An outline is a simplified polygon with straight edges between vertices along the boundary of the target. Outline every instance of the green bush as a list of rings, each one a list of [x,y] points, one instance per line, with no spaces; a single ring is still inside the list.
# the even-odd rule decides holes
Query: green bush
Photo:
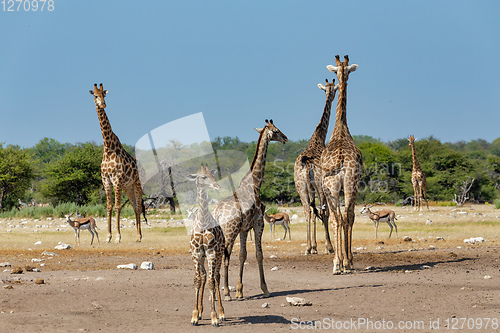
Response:
[[[496,199],[495,198],[494,203],[496,209],[500,209],[500,199]]]

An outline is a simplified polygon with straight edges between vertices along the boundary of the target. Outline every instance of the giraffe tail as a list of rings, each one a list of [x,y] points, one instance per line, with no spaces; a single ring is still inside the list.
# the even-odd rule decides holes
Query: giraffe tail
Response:
[[[149,225],[149,223],[146,216],[146,210],[144,202],[144,200],[142,197],[141,199],[142,213],[146,223]]]

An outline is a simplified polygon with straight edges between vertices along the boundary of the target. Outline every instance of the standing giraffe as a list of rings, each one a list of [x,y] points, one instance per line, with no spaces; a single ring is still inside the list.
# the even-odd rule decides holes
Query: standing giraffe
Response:
[[[209,211],[209,199],[204,187],[209,187],[218,191],[220,188],[207,166],[202,164],[201,169],[195,174],[188,175],[187,180],[195,182],[197,189],[199,205],[199,209],[194,221],[190,239],[190,246],[195,269],[194,285],[195,287],[195,306],[191,321],[191,325],[197,325],[202,316],[203,306],[203,296],[206,279],[206,274],[204,263],[206,256],[208,263],[208,286],[211,298],[211,320],[212,326],[218,326],[220,321],[225,319],[224,310],[220,293],[220,269],[223,259],[223,255],[225,248],[225,242],[223,232],[220,226]],[[218,311],[216,312],[215,307],[216,297],[218,302]]]
[[[330,84],[326,78],[326,85],[318,84],[318,87],[326,92],[326,101],[323,113],[321,119],[312,136],[307,147],[297,158],[294,165],[294,180],[296,189],[299,194],[304,210],[305,216],[307,223],[307,246],[305,254],[317,254],[316,231],[316,215],[318,212],[315,206],[315,195],[318,194],[321,210],[320,218],[323,223],[325,231],[325,241],[326,251],[333,254],[333,248],[330,239],[328,228],[328,210],[326,206],[326,202],[321,185],[321,172],[319,165],[322,153],[325,147],[325,141],[328,130],[332,103],[339,85],[335,86],[335,79]],[[312,241],[311,238],[311,221],[312,223]]]
[[[339,93],[336,111],[335,125],[329,142],[321,156],[321,164],[323,180],[322,184],[330,212],[334,214],[329,216],[332,225],[334,240],[333,274],[338,274],[342,271],[349,272],[352,268],[352,253],[351,248],[352,232],[355,216],[354,210],[363,168],[362,155],[351,136],[347,124],[346,108],[347,98],[347,84],[349,73],[355,71],[358,66],[348,64],[349,60],[347,54],[343,63],[337,54],[336,59],[336,66],[328,65],[328,70],[337,73],[339,85]],[[342,215],[340,204],[340,192],[343,188],[346,216]],[[344,232],[343,238],[341,232],[343,228]]]
[[[99,88],[94,83],[94,90],[90,90],[90,94],[93,95],[103,137],[103,157],[101,165],[101,175],[107,199],[108,236],[106,242],[110,243],[112,236],[111,226],[112,212],[112,192],[114,188],[115,198],[116,228],[117,230],[116,243],[119,243],[121,239],[120,226],[121,198],[122,190],[124,190],[135,212],[137,231],[137,237],[136,241],[140,242],[142,237],[141,230],[140,217],[142,210],[142,189],[139,177],[138,164],[137,160],[125,151],[119,139],[112,130],[110,123],[105,111],[106,104],[104,99],[108,91],[103,89],[102,82]]]
[[[231,300],[228,279],[229,260],[236,237],[240,234],[240,245],[239,262],[240,260],[239,280],[236,291],[236,298],[243,298],[243,275],[244,263],[247,257],[246,244],[248,232],[254,228],[255,240],[256,256],[259,268],[260,280],[260,285],[265,298],[270,295],[265,281],[263,267],[263,259],[261,239],[264,227],[264,215],[265,208],[260,199],[260,188],[263,179],[268,145],[270,141],[278,141],[285,144],[288,139],[274,124],[266,119],[266,126],[261,129],[255,129],[260,133],[255,154],[250,169],[242,179],[237,189],[231,196],[227,197],[219,202],[213,211],[213,215],[222,227],[224,233],[227,252],[224,261],[224,292],[226,300]]]
[[[429,209],[427,198],[427,186],[426,179],[425,175],[420,166],[417,159],[416,154],[414,143],[415,139],[412,134],[408,139],[412,150],[412,154],[413,166],[411,179],[414,191],[414,209],[420,211],[422,199],[425,199],[428,211]]]

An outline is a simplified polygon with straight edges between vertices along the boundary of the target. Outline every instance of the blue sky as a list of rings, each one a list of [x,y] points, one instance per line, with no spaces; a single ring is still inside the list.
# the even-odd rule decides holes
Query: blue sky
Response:
[[[55,0],[53,12],[0,12],[0,113],[0,142],[30,147],[46,136],[62,142],[103,142],[93,100],[88,91],[100,81],[109,92],[106,109],[114,131],[124,143],[133,145],[145,134],[164,124],[202,111],[211,139],[220,136],[237,136],[243,141],[257,140],[258,134],[253,128],[265,126],[264,120],[269,117],[292,140],[309,139],[321,116],[326,96],[316,85],[334,77],[324,66],[333,63],[335,54],[348,55],[360,68],[349,77],[347,116],[352,135],[368,135],[387,141],[412,135],[423,138],[433,135],[443,141],[453,142],[480,138],[491,141],[499,137],[500,74],[499,1],[185,1],[71,1]]]

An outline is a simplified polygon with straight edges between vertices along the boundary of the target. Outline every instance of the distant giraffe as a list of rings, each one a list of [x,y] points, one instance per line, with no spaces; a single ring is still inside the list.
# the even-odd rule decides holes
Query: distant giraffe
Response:
[[[199,205],[199,209],[193,223],[190,240],[190,246],[195,269],[195,276],[194,280],[195,290],[195,306],[191,321],[191,325],[197,325],[202,316],[203,306],[203,296],[206,279],[206,273],[204,265],[205,258],[207,258],[209,274],[208,275],[208,286],[211,298],[211,318],[212,326],[219,326],[219,321],[223,321],[225,317],[220,291],[220,268],[223,260],[223,256],[225,249],[225,242],[223,232],[220,226],[209,211],[209,199],[204,187],[209,187],[218,191],[220,188],[209,169],[207,165],[202,165],[200,170],[195,174],[188,175],[187,179],[196,183]],[[218,303],[218,310],[216,313],[215,306],[216,298]]]
[[[263,266],[263,259],[261,239],[264,226],[264,214],[265,208],[260,199],[260,188],[263,180],[268,146],[270,141],[278,141],[284,144],[288,139],[274,124],[266,119],[266,126],[261,129],[255,129],[260,133],[255,154],[251,166],[250,170],[242,179],[238,187],[234,193],[219,202],[213,211],[214,218],[219,221],[224,233],[227,251],[224,262],[224,292],[226,300],[231,300],[229,289],[228,274],[230,257],[234,243],[238,235],[240,236],[240,247],[239,260],[240,264],[239,277],[239,281],[236,290],[236,298],[243,298],[243,274],[244,264],[247,257],[246,244],[248,233],[251,229],[254,229],[256,254],[260,277],[260,286],[263,292],[264,297],[270,296],[265,280]]]
[[[429,209],[427,197],[427,188],[426,177],[419,164],[416,155],[415,147],[414,143],[415,139],[412,134],[408,139],[412,150],[412,154],[413,166],[411,179],[414,191],[414,209],[420,211],[421,207],[421,203],[424,198],[428,211]]]
[[[141,232],[140,215],[143,210],[142,197],[143,193],[139,177],[138,163],[136,159],[126,152],[116,134],[112,131],[110,123],[105,111],[106,106],[105,99],[108,90],[104,90],[101,82],[99,89],[94,83],[94,90],[90,90],[90,94],[94,96],[94,100],[101,128],[103,139],[103,157],[101,165],[101,174],[104,187],[106,193],[107,201],[108,236],[106,242],[110,243],[112,236],[111,224],[112,214],[112,192],[114,188],[115,199],[116,226],[117,230],[116,243],[119,243],[121,239],[120,226],[121,198],[122,189],[124,190],[135,212],[137,231],[137,242],[141,242],[142,236]]]
[[[323,178],[323,188],[329,208],[334,237],[334,247],[333,274],[338,274],[342,271],[350,272],[352,268],[352,253],[351,248],[352,232],[355,216],[354,210],[363,168],[363,164],[361,152],[354,142],[347,126],[346,106],[347,100],[347,84],[349,73],[355,71],[358,65],[348,65],[349,59],[347,54],[343,63],[337,54],[336,59],[336,66],[328,65],[328,70],[337,73],[339,85],[339,93],[336,111],[335,125],[329,142],[321,155],[321,166]],[[344,193],[346,217],[342,214],[340,203],[340,193],[342,189]],[[341,232],[343,228],[344,233],[343,238]]]
[[[328,130],[332,104],[338,86],[335,86],[335,79],[330,84],[326,78],[326,85],[318,84],[318,87],[326,92],[326,101],[323,113],[321,119],[314,132],[309,142],[307,147],[297,158],[294,165],[294,180],[296,189],[299,194],[304,210],[307,226],[307,243],[306,254],[314,254],[318,253],[316,239],[316,216],[319,212],[315,206],[315,197],[317,193],[319,199],[321,212],[321,218],[325,231],[325,241],[326,251],[333,254],[333,248],[330,239],[328,228],[328,209],[322,188],[321,181],[321,172],[320,165],[321,155],[325,147],[325,141]],[[312,240],[311,237],[311,222],[312,224]]]

